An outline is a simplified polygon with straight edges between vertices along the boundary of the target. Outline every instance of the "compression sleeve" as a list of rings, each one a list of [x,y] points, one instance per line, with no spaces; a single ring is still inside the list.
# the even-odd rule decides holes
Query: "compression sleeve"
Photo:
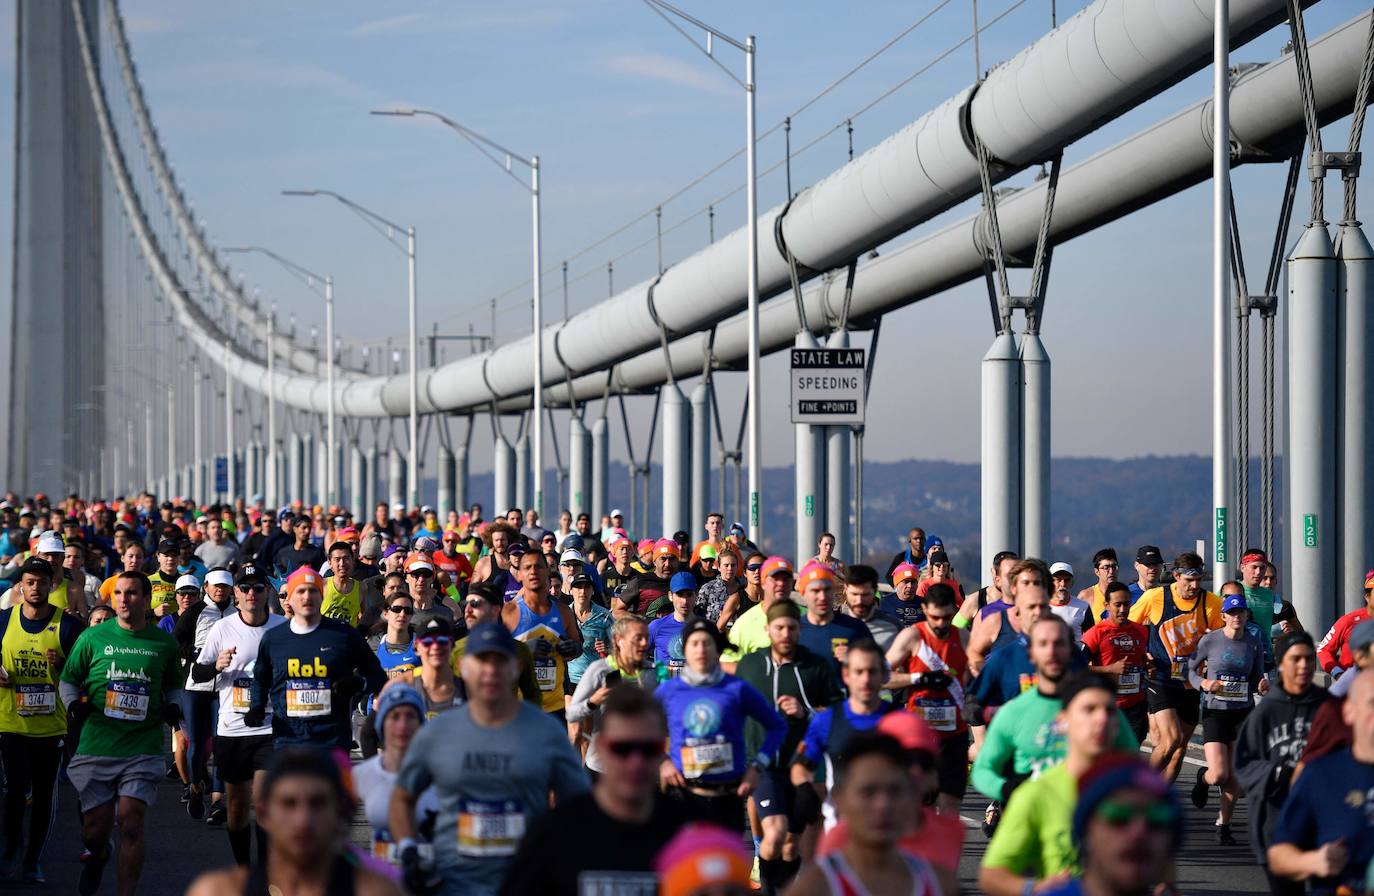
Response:
[[[988,726],[984,743],[975,760],[972,771],[972,782],[977,790],[992,800],[1000,800],[1006,780],[1002,771],[1013,757],[1014,747],[1010,732],[1017,720],[1003,708]]]
[[[757,689],[745,682],[741,682],[741,695],[743,706],[747,714],[764,727],[765,737],[759,751],[772,761],[776,759],[777,753],[788,731],[787,725],[779,714]]]

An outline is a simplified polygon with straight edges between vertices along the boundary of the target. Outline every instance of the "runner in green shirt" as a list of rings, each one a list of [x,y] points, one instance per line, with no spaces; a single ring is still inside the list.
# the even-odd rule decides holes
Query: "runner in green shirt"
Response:
[[[1072,634],[1067,624],[1056,615],[1037,620],[1030,632],[1030,658],[1037,671],[1036,687],[1021,694],[1002,706],[994,717],[973,765],[972,781],[976,789],[992,800],[1005,800],[1020,783],[1063,761],[1066,748],[1065,736],[1057,724],[1062,706],[1058,693],[1069,669]],[[1133,753],[1139,746],[1118,709],[1118,723],[1113,734],[1117,748]],[[1010,759],[1013,774],[1008,778],[1004,772]]]
[[[79,796],[83,819],[83,841],[90,854],[79,880],[79,893],[88,896],[98,891],[101,875],[112,851],[111,835],[117,812],[121,843],[118,868],[119,893],[135,893],[143,862],[144,846],[143,829],[146,810],[155,800],[157,783],[164,777],[162,724],[178,725],[181,715],[176,699],[183,680],[177,643],[172,636],[147,622],[152,589],[148,577],[139,571],[125,571],[116,578],[111,603],[115,612],[115,623],[89,628],[76,641],[62,671],[59,694],[72,720],[86,719],[76,752],[69,762],[68,775]]]
[[[1061,762],[1014,790],[996,832],[985,853],[978,883],[987,896],[1020,896],[1048,882],[1057,882],[1078,870],[1078,857],[1071,838],[1073,814],[1078,796],[1077,780],[1103,755],[1120,749],[1120,733],[1134,741],[1115,704],[1115,687],[1112,681],[1099,673],[1081,672],[1064,682],[1054,703],[1060,707],[1056,717],[1066,749]],[[1050,629],[1037,623],[1037,630],[1044,632]],[[993,721],[1011,706],[1010,702]]]

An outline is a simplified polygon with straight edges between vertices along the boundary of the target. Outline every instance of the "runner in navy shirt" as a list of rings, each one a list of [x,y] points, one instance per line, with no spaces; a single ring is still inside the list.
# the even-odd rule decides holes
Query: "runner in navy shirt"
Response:
[[[832,657],[838,674],[845,660],[849,644],[862,640],[872,640],[872,635],[865,624],[851,617],[839,615],[835,612],[837,582],[833,570],[819,564],[809,564],[800,574],[797,586],[808,609],[801,619],[800,644],[819,656]]]
[[[670,594],[673,610],[671,614],[652,621],[649,625],[649,634],[654,664],[666,671],[666,677],[676,677],[685,663],[682,636],[684,625],[687,619],[688,608],[694,604],[696,595],[696,578],[691,572],[679,571],[673,575],[670,584]]]

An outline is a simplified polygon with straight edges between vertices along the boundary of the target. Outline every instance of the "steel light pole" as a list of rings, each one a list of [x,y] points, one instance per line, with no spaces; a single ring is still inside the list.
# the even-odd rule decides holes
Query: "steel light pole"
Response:
[[[329,396],[327,411],[327,434],[326,487],[327,503],[332,507],[338,500],[337,448],[335,423],[336,415],[334,323],[333,281],[330,275],[320,276],[268,249],[258,246],[221,248],[225,253],[257,253],[272,259],[295,276],[323,298],[325,303],[325,334],[327,365],[327,389]],[[269,400],[274,387],[270,358],[274,347],[271,343],[271,328],[274,324],[274,315],[269,328]],[[269,405],[269,442],[275,442],[275,427],[271,419],[274,408]],[[275,452],[275,443],[268,450]],[[271,479],[275,486],[275,473]]]
[[[336,200],[358,215],[386,238],[388,242],[405,253],[407,258],[409,373],[409,444],[408,467],[408,509],[419,508],[418,420],[417,315],[415,228],[401,226],[331,190],[310,189],[306,190],[283,190],[283,196],[326,196]],[[403,232],[406,238],[404,244],[396,236]],[[331,465],[336,462],[331,448]]]
[[[532,331],[533,353],[532,424],[534,481],[534,508],[542,521],[544,517],[543,486],[543,387],[541,244],[540,163],[538,154],[526,159],[446,116],[432,110],[412,108],[398,108],[387,110],[372,110],[373,115],[403,117],[427,116],[436,119],[455,131],[530,192],[532,205],[532,280],[533,288]],[[530,183],[526,183],[510,172],[513,161],[530,168]],[[504,160],[497,157],[493,152],[503,156]]]
[[[1218,586],[1231,578],[1232,559],[1230,547],[1232,491],[1234,487],[1230,378],[1231,262],[1230,256],[1229,101],[1229,0],[1214,0],[1213,109],[1213,206],[1212,213],[1213,263],[1213,444],[1212,487],[1214,511],[1212,564],[1214,581]],[[1248,463],[1248,458],[1241,458],[1240,463]]]
[[[759,335],[759,314],[756,135],[756,38],[751,34],[742,43],[663,0],[644,0],[645,4],[711,60],[745,91],[746,121],[746,148],[747,280],[748,363],[747,368],[747,442],[750,536],[756,544],[762,546],[761,477],[761,419],[759,415],[761,385]],[[745,54],[745,80],[741,80],[714,56],[714,39],[725,42]],[[704,44],[691,37],[673,17],[705,33]]]

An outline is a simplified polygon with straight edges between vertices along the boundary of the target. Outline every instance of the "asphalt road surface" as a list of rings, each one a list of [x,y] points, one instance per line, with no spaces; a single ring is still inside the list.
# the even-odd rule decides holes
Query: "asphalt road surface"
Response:
[[[148,814],[147,854],[139,892],[148,896],[179,896],[199,872],[232,863],[225,830],[190,820],[180,799],[180,785],[169,780],[160,787],[157,801]],[[1201,759],[1200,747],[1194,747],[1177,787],[1188,825],[1183,846],[1178,858],[1180,889],[1190,896],[1267,892],[1263,871],[1256,866],[1249,847],[1244,799],[1239,804],[1232,827],[1239,845],[1223,849],[1217,845],[1213,827],[1216,797],[1202,813],[1192,808],[1186,796]],[[10,881],[0,882],[0,894],[75,894],[80,867],[81,840],[74,790],[64,783],[60,787],[59,810],[43,864],[49,880],[45,886],[28,886]],[[961,809],[968,829],[960,876],[964,893],[977,893],[977,867],[986,841],[978,827],[986,801],[980,798],[968,798]],[[115,894],[115,861],[106,866],[101,894]],[[367,835],[364,826],[354,825],[354,839],[363,843]]]

